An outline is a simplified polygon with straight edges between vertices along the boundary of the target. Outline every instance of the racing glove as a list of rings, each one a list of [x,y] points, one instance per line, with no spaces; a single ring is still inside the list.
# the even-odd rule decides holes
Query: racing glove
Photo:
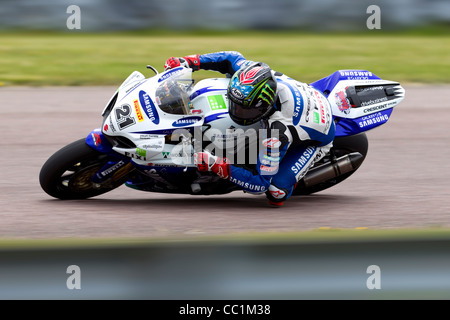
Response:
[[[196,71],[200,69],[200,64],[199,55],[189,55],[191,56],[179,57],[181,58],[173,57],[169,58],[164,65],[165,71],[174,68],[181,66],[193,69],[193,71]]]
[[[221,158],[213,155],[206,151],[202,152],[194,153],[194,163],[197,167],[199,171],[211,171],[218,175],[220,178],[227,179],[229,178],[229,169],[230,163],[227,158]]]

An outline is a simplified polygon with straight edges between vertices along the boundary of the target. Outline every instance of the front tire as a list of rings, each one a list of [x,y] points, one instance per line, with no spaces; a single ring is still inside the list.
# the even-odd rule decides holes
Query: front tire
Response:
[[[101,186],[92,182],[91,178],[108,160],[108,156],[90,147],[86,144],[85,139],[80,139],[64,147],[55,153],[46,161],[41,169],[39,176],[40,185],[45,192],[52,197],[64,200],[75,199],[84,199],[97,196],[112,190],[123,184],[124,181],[117,182],[112,185]]]

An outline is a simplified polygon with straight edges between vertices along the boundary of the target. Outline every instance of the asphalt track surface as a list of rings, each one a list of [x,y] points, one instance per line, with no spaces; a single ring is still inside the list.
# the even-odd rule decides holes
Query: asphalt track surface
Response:
[[[279,232],[313,230],[324,227],[345,229],[364,228],[374,229],[450,227],[450,129],[450,86],[435,86],[405,85],[406,98],[393,112],[388,123],[368,132],[369,150],[366,160],[357,172],[341,184],[313,195],[293,197],[281,208],[271,208],[263,195],[255,196],[238,192],[215,196],[169,195],[137,191],[123,186],[109,193],[87,200],[65,201],[53,199],[41,190],[38,179],[40,168],[49,156],[62,147],[78,139],[86,137],[91,130],[101,126],[101,112],[116,88],[110,87],[52,87],[48,88],[6,87],[0,88],[0,110],[2,131],[0,166],[0,238],[38,239],[43,238],[168,237],[234,234],[252,232]]]

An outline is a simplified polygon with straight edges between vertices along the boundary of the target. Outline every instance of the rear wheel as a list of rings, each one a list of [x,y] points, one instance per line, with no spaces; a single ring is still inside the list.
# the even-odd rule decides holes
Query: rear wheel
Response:
[[[343,174],[331,179],[326,180],[315,185],[306,187],[302,179],[300,180],[292,195],[306,195],[318,192],[329,188],[343,181],[352,175],[360,166],[367,154],[368,150],[368,142],[366,134],[364,132],[356,135],[343,137],[336,137],[329,155],[325,156],[321,161],[315,164],[313,168],[322,165],[327,162],[330,162],[333,156],[337,158],[356,152],[360,153],[363,157],[359,164],[351,171]]]
[[[65,200],[70,199],[84,199],[97,196],[112,190],[123,184],[126,180],[123,172],[120,178],[116,177],[110,178],[114,181],[105,185],[101,185],[94,183],[91,179],[96,172],[105,164],[109,161],[109,157],[90,147],[85,143],[85,139],[80,139],[64,147],[51,156],[45,163],[41,169],[39,177],[40,184],[43,190],[52,197]]]

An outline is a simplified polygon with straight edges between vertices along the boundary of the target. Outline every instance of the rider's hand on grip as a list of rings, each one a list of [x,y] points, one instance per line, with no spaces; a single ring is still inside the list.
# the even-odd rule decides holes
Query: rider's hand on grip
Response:
[[[199,171],[210,171],[212,164],[214,164],[215,160],[216,157],[206,152],[197,152],[199,153],[194,153],[194,163],[197,167]],[[210,161],[212,161],[212,163],[210,166]]]
[[[190,55],[192,56],[181,57],[183,58],[172,57],[167,60],[164,66],[165,70],[167,70],[181,66],[186,68],[190,68],[194,71],[196,71],[200,69],[200,65],[199,56],[197,55]]]
[[[203,152],[194,153],[194,163],[197,167],[199,171],[211,171],[215,173],[220,177],[226,180],[229,176],[229,167],[230,163],[227,158],[221,158],[213,155],[205,151]]]

